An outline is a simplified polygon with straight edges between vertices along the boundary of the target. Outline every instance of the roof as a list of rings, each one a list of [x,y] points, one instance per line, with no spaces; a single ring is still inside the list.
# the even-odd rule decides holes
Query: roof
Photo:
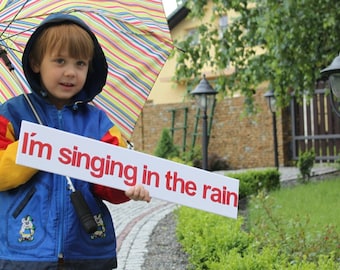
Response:
[[[168,16],[168,23],[170,30],[171,30],[176,27],[179,23],[185,19],[189,13],[190,10],[184,6],[186,5],[184,4],[180,6],[175,10]]]

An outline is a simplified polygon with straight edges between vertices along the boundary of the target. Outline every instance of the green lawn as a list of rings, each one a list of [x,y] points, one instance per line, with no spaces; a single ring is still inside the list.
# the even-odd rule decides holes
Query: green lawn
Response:
[[[262,192],[250,198],[245,217],[240,217],[236,220],[186,207],[181,207],[176,211],[178,219],[176,231],[178,239],[189,256],[190,269],[201,270],[234,270],[253,269],[270,270],[274,269],[305,270],[319,270],[340,269],[340,178],[327,180],[298,185],[290,188],[282,188],[269,194]]]
[[[286,220],[298,218],[306,222],[307,229],[312,230],[317,230],[326,226],[334,225],[337,232],[340,234],[340,178],[323,181],[314,182],[289,188],[283,188],[277,191],[271,192],[267,200],[271,200],[273,215],[278,216],[282,219]],[[263,215],[265,210],[251,204],[250,213],[251,217],[250,220],[257,219],[259,215]],[[257,208],[255,212],[255,207]]]
[[[340,259],[340,178],[334,178],[332,179],[304,184],[289,188],[285,188],[268,194],[260,194],[252,199],[249,206],[249,214],[247,224],[247,228],[254,234],[257,241],[263,243],[263,246],[270,245],[278,247],[287,254],[291,254],[291,257],[300,260],[306,258],[310,261],[314,260],[315,256],[322,254],[334,254],[335,258]]]

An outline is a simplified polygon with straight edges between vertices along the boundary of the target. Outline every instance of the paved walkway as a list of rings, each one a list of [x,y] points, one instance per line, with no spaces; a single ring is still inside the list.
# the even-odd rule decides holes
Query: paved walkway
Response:
[[[132,201],[118,205],[108,204],[112,216],[115,223],[115,227],[117,236],[118,268],[118,270],[142,270],[142,266],[144,262],[144,256],[147,252],[146,246],[153,230],[157,223],[176,208],[176,205],[172,203],[153,198],[150,203]]]
[[[157,223],[176,208],[176,204],[156,199],[152,199],[150,203],[130,201],[130,202],[118,205],[108,204],[108,206],[114,219],[117,237],[118,264],[118,270],[142,270],[142,266],[144,262],[144,257],[147,252],[146,246],[149,240],[151,234]],[[281,182],[297,180],[300,171],[294,167],[284,167],[279,169],[281,174]],[[312,176],[316,176],[333,173],[337,171],[334,167],[328,166],[318,166],[312,169]],[[216,172],[220,174],[225,172]]]

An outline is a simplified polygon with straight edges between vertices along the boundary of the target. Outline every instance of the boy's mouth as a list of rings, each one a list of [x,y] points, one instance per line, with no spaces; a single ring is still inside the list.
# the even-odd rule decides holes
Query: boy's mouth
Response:
[[[72,83],[59,83],[63,86],[68,87],[72,87],[75,85]]]

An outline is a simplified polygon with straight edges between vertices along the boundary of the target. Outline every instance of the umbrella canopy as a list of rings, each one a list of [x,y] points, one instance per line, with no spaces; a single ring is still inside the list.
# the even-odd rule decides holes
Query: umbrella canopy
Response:
[[[102,92],[92,101],[95,105],[105,110],[114,123],[119,127],[123,135],[129,139],[147,98],[159,74],[173,47],[169,29],[161,0],[127,0],[107,1],[95,0],[91,1],[47,0],[0,0],[0,38],[1,54],[6,54],[11,62],[16,76],[13,76],[4,63],[0,63],[0,103],[23,92],[29,92],[29,86],[23,74],[21,62],[22,53],[29,37],[44,18],[53,13],[60,12],[74,15],[85,21],[96,35],[104,51],[109,66],[107,82]]]

